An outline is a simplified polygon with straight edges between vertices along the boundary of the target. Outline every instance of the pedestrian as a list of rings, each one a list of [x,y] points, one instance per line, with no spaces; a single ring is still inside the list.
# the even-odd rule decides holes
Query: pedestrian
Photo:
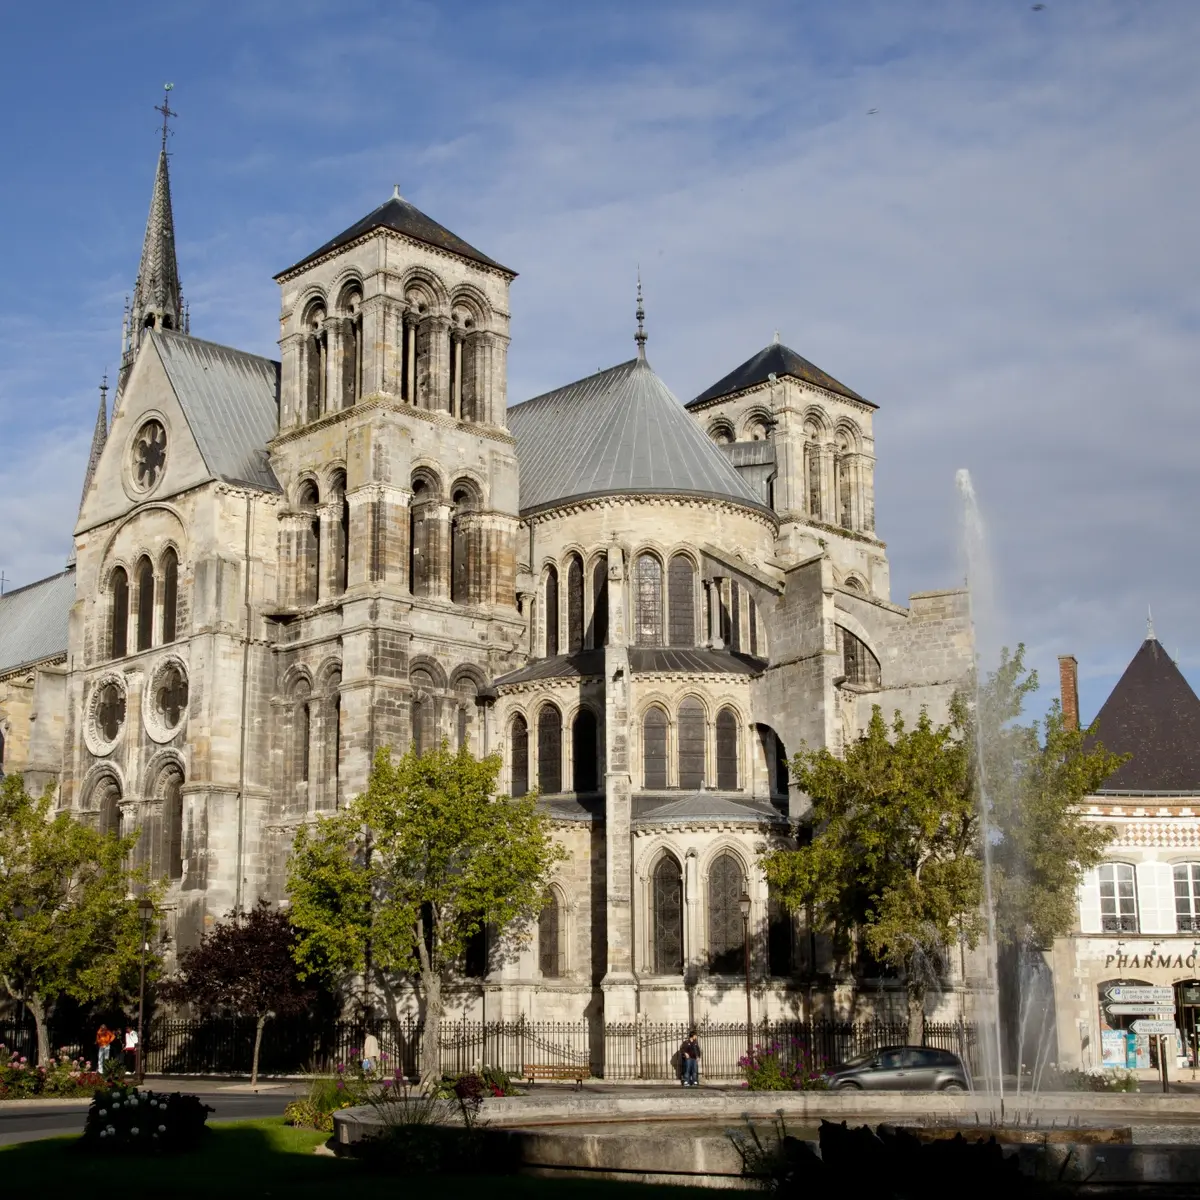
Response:
[[[364,1074],[371,1074],[375,1072],[380,1053],[378,1039],[374,1033],[368,1032],[364,1038],[362,1067]]]
[[[134,1074],[137,1070],[137,1054],[139,1041],[137,1031],[132,1027],[127,1027],[124,1036],[124,1054],[127,1061],[127,1069]]]
[[[111,1047],[116,1035],[105,1024],[101,1024],[96,1035],[96,1043],[98,1047],[97,1060],[97,1070],[102,1075],[111,1053]]]
[[[701,1051],[695,1029],[691,1029],[681,1048],[681,1054],[683,1070],[681,1086],[698,1086],[698,1072],[701,1055]]]

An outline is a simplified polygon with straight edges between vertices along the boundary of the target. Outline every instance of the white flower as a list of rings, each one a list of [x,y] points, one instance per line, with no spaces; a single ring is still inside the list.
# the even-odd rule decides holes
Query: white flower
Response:
[[[111,1125],[107,1125],[107,1131],[110,1135],[115,1133],[115,1128]]]
[[[101,1131],[98,1137],[103,1138],[107,1136],[106,1131],[102,1130]]]
[[[106,1117],[108,1115],[106,1109],[99,1109],[98,1116],[102,1118]]]
[[[165,1124],[160,1124],[158,1127],[158,1132],[165,1132],[166,1128]]]
[[[131,1134],[135,1136],[139,1133],[138,1127],[131,1127]]]

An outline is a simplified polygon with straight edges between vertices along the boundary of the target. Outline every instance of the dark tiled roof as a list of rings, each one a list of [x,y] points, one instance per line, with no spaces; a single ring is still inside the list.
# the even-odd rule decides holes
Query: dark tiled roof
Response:
[[[573,795],[561,796],[539,796],[539,804],[553,819],[586,822],[602,822],[604,818],[604,798],[595,796],[581,798]]]
[[[279,362],[175,332],[155,331],[151,336],[204,461],[215,478],[274,492],[282,490],[270,465],[266,446],[278,431]]]
[[[520,506],[523,514],[586,498],[619,494],[659,494],[692,495],[732,501],[763,511],[770,511],[642,358],[634,359],[508,409],[508,425],[516,440],[520,467]]]
[[[1107,793],[1144,792],[1181,792],[1200,795],[1200,701],[1166,651],[1155,638],[1146,639],[1097,715],[1098,737],[1107,750],[1134,756],[1104,782],[1103,791]]]
[[[686,405],[689,409],[767,382],[769,374],[790,376],[876,408],[875,404],[867,400],[781,343],[771,343]]]
[[[497,269],[515,277],[515,273],[481,252],[397,195],[390,198],[382,205],[304,258],[278,275],[277,279],[376,229],[383,228],[390,229],[427,244]]]
[[[74,568],[62,572],[0,596],[0,674],[16,668],[66,655],[67,650],[69,614],[76,597]]]
[[[630,669],[635,674],[670,673],[755,675],[762,672],[766,663],[748,656],[698,647],[631,647],[629,651]],[[604,652],[600,650],[587,650],[537,660],[518,670],[496,679],[493,683],[496,687],[543,680],[604,676]]]

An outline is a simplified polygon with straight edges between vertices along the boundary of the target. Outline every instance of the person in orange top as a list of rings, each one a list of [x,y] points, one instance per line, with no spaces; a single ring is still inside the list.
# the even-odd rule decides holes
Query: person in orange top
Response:
[[[96,1042],[98,1047],[97,1066],[98,1072],[103,1073],[107,1061],[111,1052],[111,1046],[117,1035],[103,1023],[99,1028],[96,1035]]]

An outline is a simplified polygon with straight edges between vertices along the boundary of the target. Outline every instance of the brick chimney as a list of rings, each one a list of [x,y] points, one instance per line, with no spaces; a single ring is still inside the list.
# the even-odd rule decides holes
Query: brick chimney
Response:
[[[1077,661],[1075,656],[1059,656],[1061,704],[1065,728],[1073,731],[1079,729],[1079,711],[1077,669]]]

